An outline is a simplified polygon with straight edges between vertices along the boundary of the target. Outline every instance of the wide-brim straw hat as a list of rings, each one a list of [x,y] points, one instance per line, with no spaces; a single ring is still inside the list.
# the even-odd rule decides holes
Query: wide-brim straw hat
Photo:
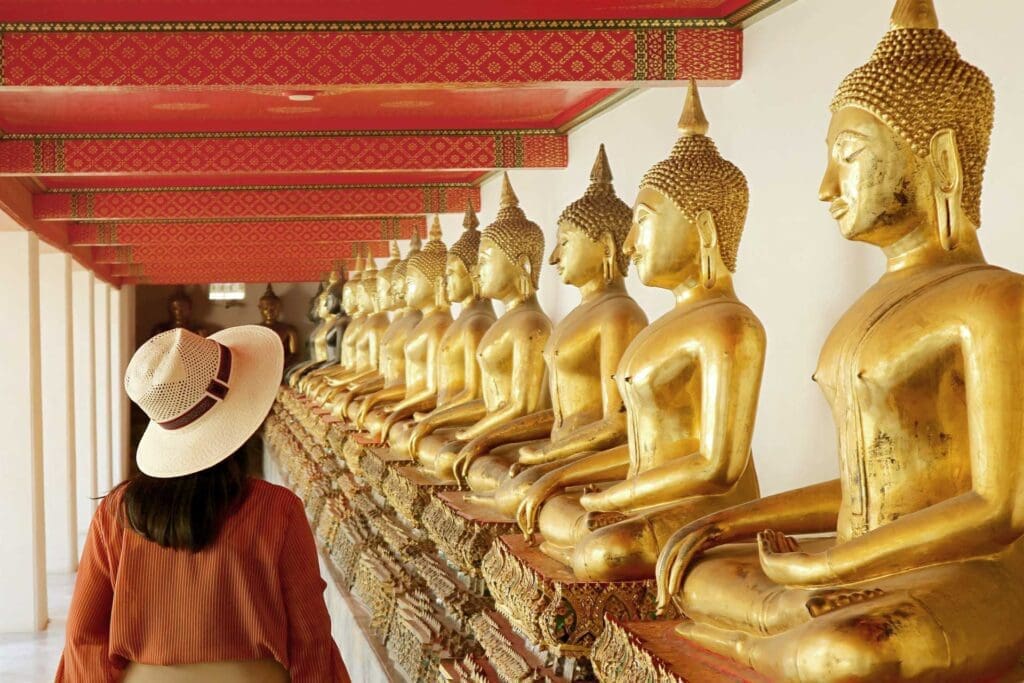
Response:
[[[184,329],[176,329],[153,336],[137,350],[126,371],[124,384],[127,394],[151,419],[138,447],[137,462],[140,470],[151,477],[168,478],[189,475],[214,466],[236,452],[260,427],[270,411],[281,381],[284,357],[283,345],[274,330],[258,325],[247,325],[227,329],[205,338]]]

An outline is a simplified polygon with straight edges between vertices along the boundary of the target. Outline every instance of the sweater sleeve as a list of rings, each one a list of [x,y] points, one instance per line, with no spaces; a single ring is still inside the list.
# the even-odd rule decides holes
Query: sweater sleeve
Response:
[[[279,563],[280,580],[287,614],[289,671],[292,683],[349,683],[350,678],[331,633],[331,625],[323,595],[326,584],[320,575],[316,546],[300,500],[293,497]]]
[[[110,624],[113,594],[113,579],[114,575],[105,527],[105,521],[109,515],[108,506],[105,500],[93,516],[83,549],[67,620],[65,646],[55,678],[56,683],[105,683],[119,681],[121,672],[120,667],[110,658]]]

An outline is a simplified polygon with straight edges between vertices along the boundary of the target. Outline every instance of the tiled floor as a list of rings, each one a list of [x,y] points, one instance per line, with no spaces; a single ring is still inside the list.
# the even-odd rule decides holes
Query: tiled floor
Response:
[[[74,574],[50,574],[47,582],[50,622],[47,630],[36,633],[0,635],[0,680],[4,683],[42,683],[53,681],[63,646],[65,621],[74,585]]]

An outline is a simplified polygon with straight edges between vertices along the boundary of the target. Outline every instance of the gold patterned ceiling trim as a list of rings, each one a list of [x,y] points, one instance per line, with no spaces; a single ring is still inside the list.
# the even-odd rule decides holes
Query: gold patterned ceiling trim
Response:
[[[39,33],[62,32],[362,32],[422,31],[427,32],[452,31],[564,30],[729,28],[733,26],[729,18],[656,18],[648,19],[567,20],[443,21],[364,22],[12,22],[0,24],[0,30],[7,32],[30,32]]]
[[[59,188],[48,190],[46,194],[69,194],[78,195],[87,194],[180,192],[203,191],[265,191],[310,190],[391,189],[435,189],[458,188],[476,189],[479,185],[469,182],[425,183],[373,184],[338,184],[260,185],[210,186],[175,186],[129,187],[69,188]]]
[[[725,17],[730,27],[745,27],[755,18],[759,19],[770,9],[779,8],[794,1],[795,0],[753,0],[755,1]]]
[[[93,140],[116,139],[156,139],[165,138],[188,139],[219,138],[233,139],[260,138],[368,137],[445,136],[541,135],[558,135],[561,131],[554,129],[532,129],[438,129],[323,131],[307,131],[199,132],[194,131],[184,132],[92,133],[0,133],[0,140]]]

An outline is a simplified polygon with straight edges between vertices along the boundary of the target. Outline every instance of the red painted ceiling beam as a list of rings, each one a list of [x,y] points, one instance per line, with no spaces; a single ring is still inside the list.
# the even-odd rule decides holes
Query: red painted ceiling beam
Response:
[[[375,25],[329,24],[224,24],[6,25],[0,39],[3,57],[0,85],[61,87],[164,86],[327,88],[338,86],[392,86],[436,84],[490,86],[582,82],[622,86],[633,82],[674,81],[686,78],[727,81],[741,78],[743,32],[725,28],[688,28],[672,20],[625,22],[620,29],[586,21],[520,30],[514,22],[475,29],[438,30],[437,26],[410,24],[400,31],[383,23]],[[720,26],[722,21],[697,21],[702,26]]]
[[[422,131],[403,133],[345,132],[307,135],[294,133],[176,134],[69,135],[65,136],[27,135],[9,136],[0,142],[0,175],[66,176],[71,175],[154,175],[323,173],[341,171],[483,170],[499,168],[563,168],[568,164],[567,136],[548,131],[494,131]]]
[[[427,219],[422,216],[384,216],[377,217],[341,218],[298,220],[273,220],[186,222],[175,221],[70,223],[67,232],[69,243],[76,246],[125,245],[166,245],[178,247],[193,245],[231,246],[255,242],[264,243],[324,243],[344,241],[366,241],[392,239],[410,239],[414,231],[422,236],[426,234]]]
[[[385,186],[299,186],[216,188],[176,188],[126,191],[92,190],[35,194],[34,205],[35,218],[44,221],[88,219],[133,221],[151,219],[236,219],[270,217],[283,218],[384,215],[412,215],[428,213],[463,212],[468,199],[480,210],[480,188],[473,185],[445,185]]]
[[[177,245],[150,245],[93,247],[93,258],[96,263],[161,265],[202,264],[233,262],[268,261],[328,261],[355,257],[354,250],[357,244],[361,252],[368,246],[373,256],[380,258],[389,256],[389,243],[384,240],[371,242],[311,243],[260,243],[220,245],[214,250],[207,245],[195,245],[188,247]]]

